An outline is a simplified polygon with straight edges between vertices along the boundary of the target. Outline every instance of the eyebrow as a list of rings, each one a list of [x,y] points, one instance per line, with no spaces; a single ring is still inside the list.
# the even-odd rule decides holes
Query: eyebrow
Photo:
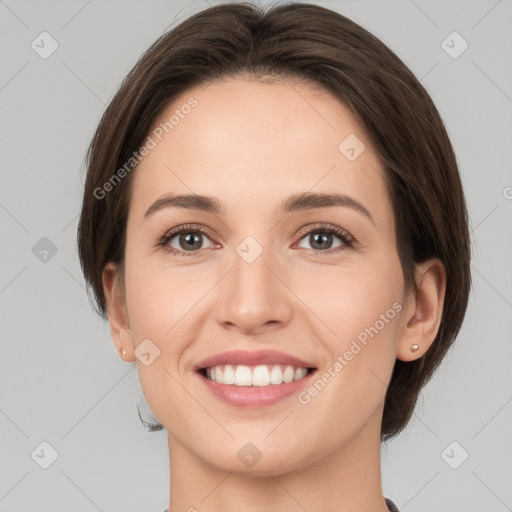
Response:
[[[367,208],[357,200],[349,196],[335,193],[330,194],[314,192],[305,192],[292,195],[281,203],[280,210],[285,213],[328,207],[348,207],[353,209],[364,215],[375,225],[375,221]],[[180,195],[168,194],[159,198],[149,207],[144,215],[144,219],[147,219],[160,210],[170,208],[177,208],[203,211],[220,215],[224,215],[226,210],[225,206],[217,199],[211,196],[192,194]]]

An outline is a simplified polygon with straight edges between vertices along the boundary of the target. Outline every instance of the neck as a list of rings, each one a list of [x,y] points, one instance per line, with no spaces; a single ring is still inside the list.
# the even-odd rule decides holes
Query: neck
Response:
[[[262,512],[277,508],[282,512],[296,512],[299,508],[311,512],[359,512],[363,510],[375,512],[389,512],[381,488],[380,443],[381,411],[377,411],[363,429],[336,449],[308,464],[291,463],[289,468],[282,460],[274,468],[250,474],[238,471],[239,465],[231,471],[224,471],[199,456],[194,446],[188,447],[180,443],[172,434],[168,434],[170,465],[170,500],[169,511],[204,512],[236,512],[249,509],[253,512]],[[309,444],[306,438],[305,445]]]

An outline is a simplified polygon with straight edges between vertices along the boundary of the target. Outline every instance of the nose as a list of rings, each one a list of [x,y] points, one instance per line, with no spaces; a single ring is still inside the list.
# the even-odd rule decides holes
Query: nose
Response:
[[[224,328],[246,334],[260,334],[281,328],[291,321],[293,307],[293,295],[286,285],[286,276],[275,258],[271,258],[270,249],[266,249],[251,263],[235,251],[232,269],[220,284],[221,290],[218,296],[218,303],[216,313],[218,323]]]

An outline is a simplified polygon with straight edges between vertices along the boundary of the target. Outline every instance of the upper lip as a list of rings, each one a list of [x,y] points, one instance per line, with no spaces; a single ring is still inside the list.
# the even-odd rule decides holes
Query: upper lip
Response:
[[[316,368],[313,364],[299,359],[295,357],[285,353],[273,350],[263,350],[253,351],[233,350],[220,353],[205,359],[198,363],[194,368],[196,371],[201,369],[208,368],[225,364],[244,365],[250,366],[278,364],[289,365],[295,367]]]

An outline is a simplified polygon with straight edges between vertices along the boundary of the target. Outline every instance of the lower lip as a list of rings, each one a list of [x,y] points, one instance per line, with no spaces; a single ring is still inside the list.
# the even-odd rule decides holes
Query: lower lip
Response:
[[[317,371],[310,371],[304,378],[294,381],[277,385],[261,386],[241,386],[221,384],[207,378],[197,371],[197,374],[211,392],[218,398],[224,402],[234,406],[263,407],[274,404],[294,394],[296,394],[304,387],[309,384],[310,379]]]

